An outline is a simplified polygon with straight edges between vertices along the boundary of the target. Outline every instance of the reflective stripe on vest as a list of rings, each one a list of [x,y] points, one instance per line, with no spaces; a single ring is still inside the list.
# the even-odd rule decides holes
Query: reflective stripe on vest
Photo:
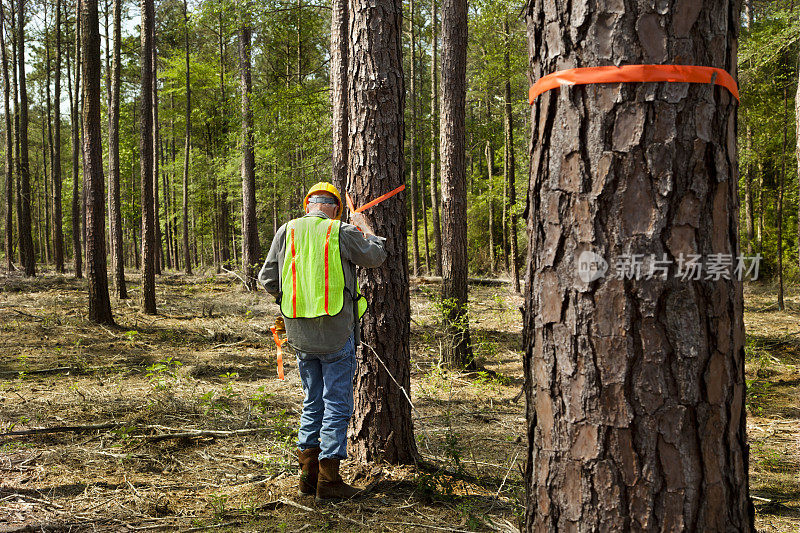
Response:
[[[340,221],[316,217],[304,217],[289,222],[287,226],[287,236],[288,240],[281,279],[283,295],[281,302],[281,310],[284,316],[291,318],[312,318],[328,315],[333,316],[341,311],[344,301],[344,276],[339,244]]]

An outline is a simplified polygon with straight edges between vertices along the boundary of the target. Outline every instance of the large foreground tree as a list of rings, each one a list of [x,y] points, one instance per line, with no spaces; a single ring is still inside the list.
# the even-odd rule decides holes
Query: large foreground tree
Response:
[[[526,526],[529,530],[753,531],[753,509],[748,496],[748,452],[745,427],[744,339],[742,282],[730,279],[681,278],[678,264],[690,254],[736,258],[739,253],[736,136],[737,102],[728,91],[712,84],[628,83],[562,87],[539,96],[532,109],[531,173],[528,194],[529,249],[525,289],[524,344],[528,434]],[[662,14],[640,4],[605,3],[602,8],[587,0],[564,3],[530,0],[526,9],[530,65],[534,80],[562,68],[616,64],[681,63],[722,68],[735,75],[740,1],[679,1]],[[635,254],[653,254],[669,268],[646,280],[647,266],[620,279],[614,269]],[[612,268],[600,279],[577,275],[578,257],[602,256]]]
[[[392,375],[406,391],[410,391],[410,308],[406,235],[406,211],[402,196],[396,196],[379,204],[367,212],[376,234],[386,237],[387,258],[382,267],[362,270],[359,275],[361,291],[372,305],[362,321],[362,336],[365,342],[359,348],[355,385],[356,389],[352,447],[353,455],[360,461],[386,460],[391,463],[411,463],[417,454],[413,431],[410,406],[403,392],[393,381]],[[402,4],[400,0],[355,0],[350,2],[350,43],[348,53],[348,114],[349,130],[348,175],[349,189],[356,204],[360,205],[403,184],[404,180],[403,134],[404,90],[401,50],[402,25]]]
[[[249,26],[249,21],[245,20],[247,14],[243,9],[240,13],[239,44],[239,54],[241,101],[241,115],[242,123],[241,128],[242,158],[241,169],[243,202],[242,213],[242,259],[245,284],[249,290],[256,290],[256,271],[261,255],[256,215],[255,153],[254,149],[253,114],[251,103],[252,84],[251,79],[251,30]]]
[[[97,0],[81,0],[82,50],[81,65],[84,82],[83,115],[83,146],[85,170],[87,226],[86,243],[86,270],[89,294],[89,320],[100,323],[113,324],[108,288],[105,238],[104,189],[101,110],[101,70],[99,25]]]
[[[20,208],[18,212],[20,233],[19,238],[20,253],[25,275],[30,277],[35,275],[36,258],[32,234],[32,195],[30,181],[28,134],[28,115],[29,109],[26,76],[25,53],[25,0],[18,0],[17,17],[18,68],[20,105],[19,110],[19,147],[18,156]]]

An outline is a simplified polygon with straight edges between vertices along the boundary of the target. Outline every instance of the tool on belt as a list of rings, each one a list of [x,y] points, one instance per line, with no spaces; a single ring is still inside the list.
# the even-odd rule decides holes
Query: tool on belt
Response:
[[[284,373],[283,362],[282,345],[288,340],[285,338],[281,338],[280,335],[285,335],[286,331],[283,317],[279,316],[275,320],[275,324],[270,329],[277,347],[277,367],[278,379],[285,380]]]

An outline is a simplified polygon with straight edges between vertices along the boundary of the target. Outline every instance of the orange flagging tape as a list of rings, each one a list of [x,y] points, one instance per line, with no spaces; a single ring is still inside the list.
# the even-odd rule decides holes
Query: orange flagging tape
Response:
[[[273,334],[273,337],[277,347],[277,371],[279,380],[285,380],[284,373],[282,351],[282,344],[286,342],[286,339],[280,339],[276,330],[275,326],[273,326],[270,328]]]
[[[404,190],[406,185],[402,185],[387,193],[382,195],[377,198],[358,208],[354,210],[352,200],[347,192],[347,198],[348,208],[353,212],[359,213],[364,211]]]
[[[717,68],[700,66],[680,65],[627,65],[619,67],[613,66],[589,67],[563,70],[542,77],[529,89],[529,104],[533,104],[535,100],[540,94],[563,85],[575,85],[605,83],[648,82],[714,83],[728,89],[735,98],[739,101],[739,95],[737,83],[727,71]]]

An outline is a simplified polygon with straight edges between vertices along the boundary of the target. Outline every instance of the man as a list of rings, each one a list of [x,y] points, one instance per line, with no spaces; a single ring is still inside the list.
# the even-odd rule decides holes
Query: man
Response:
[[[341,198],[336,188],[329,183],[319,182],[310,189],[304,201],[306,215],[282,225],[276,233],[265,262],[259,274],[259,280],[268,292],[275,296],[284,318],[288,341],[295,351],[305,397],[300,422],[298,441],[298,458],[301,469],[299,488],[301,494],[316,495],[318,499],[340,499],[352,497],[358,490],[344,483],[339,473],[340,461],[346,457],[347,426],[353,413],[353,377],[355,369],[355,346],[360,342],[359,320],[366,308],[366,300],[360,295],[354,265],[371,268],[379,266],[385,260],[384,237],[376,237],[360,212],[350,215],[355,225],[340,222],[343,209]]]

